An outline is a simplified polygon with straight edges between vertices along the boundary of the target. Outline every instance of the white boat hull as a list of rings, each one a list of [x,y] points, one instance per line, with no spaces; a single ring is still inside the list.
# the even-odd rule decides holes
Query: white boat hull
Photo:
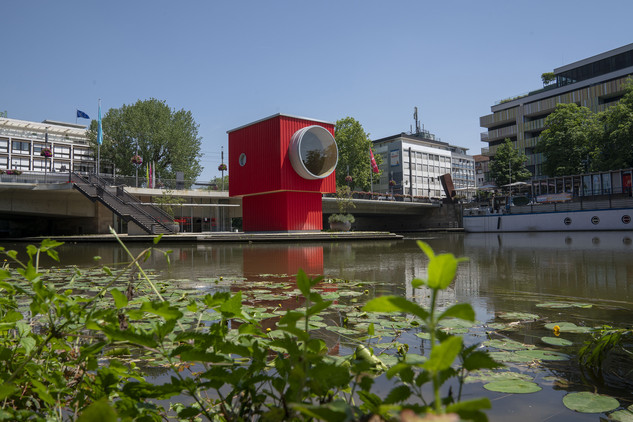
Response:
[[[600,231],[633,230],[633,208],[623,208],[619,209],[598,209],[565,211],[518,213],[488,213],[463,215],[463,227],[466,232],[532,232],[555,231]]]

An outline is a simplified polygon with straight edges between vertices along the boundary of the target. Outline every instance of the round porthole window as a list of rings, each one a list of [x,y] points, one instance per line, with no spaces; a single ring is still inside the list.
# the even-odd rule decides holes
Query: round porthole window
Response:
[[[596,225],[599,224],[600,220],[598,216],[593,216],[591,219],[592,224]]]
[[[239,164],[239,165],[243,167],[246,163],[246,158],[247,158],[245,153],[241,153],[238,160]]]
[[[318,179],[322,179],[328,176],[335,170],[338,160],[338,152],[335,140],[331,133],[321,126],[315,125],[303,128],[294,133],[291,139],[289,147],[289,156],[293,168],[302,178],[311,180]]]
[[[621,219],[621,221],[625,224],[629,224],[631,221],[631,217],[628,215],[623,215]]]
[[[564,224],[566,225],[570,225],[572,221],[571,218],[567,217],[564,220]]]

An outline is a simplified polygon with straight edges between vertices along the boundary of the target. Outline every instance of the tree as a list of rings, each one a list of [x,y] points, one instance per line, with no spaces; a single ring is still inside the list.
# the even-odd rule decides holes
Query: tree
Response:
[[[345,186],[349,185],[352,190],[359,190],[370,191],[371,169],[369,152],[372,145],[369,134],[365,132],[361,124],[350,116],[337,121],[335,127],[335,138],[338,148],[339,157],[336,169],[336,182],[337,186]],[[382,157],[378,154],[373,154],[378,165],[382,162]],[[373,178],[378,179],[381,173],[374,173]],[[351,176],[351,182],[346,180],[346,176]]]
[[[165,102],[152,98],[144,101],[138,100],[134,105],[124,105],[118,109],[111,109],[102,117],[102,123],[104,138],[101,147],[101,159],[114,163],[118,172],[129,175],[134,174],[135,169],[131,162],[131,157],[137,153],[142,157],[144,165],[151,162],[155,163],[156,177],[175,179],[177,171],[182,171],[186,180],[195,179],[200,173],[202,168],[199,162],[201,145],[201,139],[198,135],[198,127],[190,111],[170,109]],[[97,122],[92,120],[90,129],[89,138],[96,148],[97,130]]]
[[[625,95],[617,104],[610,107],[604,112],[599,114],[599,120],[602,125],[603,131],[602,136],[598,139],[599,146],[596,147],[593,154],[593,161],[595,170],[601,171],[621,169],[633,167],[633,82],[630,81],[625,89]]]
[[[543,172],[549,176],[559,176],[579,174],[589,170],[590,156],[600,136],[601,131],[597,116],[588,108],[579,106],[574,103],[558,104],[555,109],[545,120],[546,129],[541,133],[541,140],[534,151],[544,154],[545,161],[543,165]]]
[[[525,163],[527,159],[526,155],[514,148],[510,139],[506,138],[504,143],[496,151],[494,158],[490,163],[490,176],[496,183],[500,187],[507,184],[529,179],[532,175],[525,167]]]

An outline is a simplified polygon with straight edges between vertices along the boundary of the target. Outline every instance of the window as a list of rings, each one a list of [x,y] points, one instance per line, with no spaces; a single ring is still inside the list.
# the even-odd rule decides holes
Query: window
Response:
[[[70,146],[60,145],[55,145],[53,148],[53,154],[55,158],[65,158],[70,159]]]
[[[13,169],[22,170],[26,170],[26,171],[30,170],[30,159],[28,158],[12,158],[11,163],[11,168]]]
[[[36,171],[45,171],[45,163],[47,163],[47,170],[50,171],[51,167],[51,162],[50,160],[40,159],[34,159],[33,162],[33,170]]]
[[[0,168],[8,168],[8,157],[4,156],[5,157],[0,156]]]
[[[3,153],[8,153],[9,149],[9,143],[8,139],[0,138],[0,153],[5,152]]]
[[[20,141],[14,140],[12,143],[12,153],[17,154],[30,154],[30,142],[26,141]]]

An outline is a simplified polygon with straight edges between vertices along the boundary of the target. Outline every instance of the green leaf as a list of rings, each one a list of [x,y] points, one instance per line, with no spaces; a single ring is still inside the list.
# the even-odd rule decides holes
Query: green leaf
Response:
[[[424,368],[432,372],[439,372],[444,370],[450,368],[461,349],[462,343],[462,337],[452,336],[446,339],[438,345],[433,347],[428,361],[423,364]]]
[[[380,296],[382,297],[375,298],[366,303],[362,310],[372,312],[402,312],[414,315],[424,320],[428,319],[429,314],[427,311],[418,305],[399,296]]]
[[[141,311],[153,314],[162,317],[166,320],[178,319],[183,316],[182,312],[178,310],[178,308],[170,306],[169,302],[143,302],[140,308]]]
[[[464,368],[468,371],[483,369],[491,369],[501,367],[504,365],[497,362],[486,352],[482,351],[476,351],[471,353],[464,359],[463,364]]]
[[[375,334],[375,327],[373,322],[369,324],[368,329],[368,335],[370,336],[374,336]]]
[[[242,295],[240,290],[232,296],[230,298],[220,305],[220,311],[223,313],[228,314],[232,316],[237,316],[241,315],[242,311]]]
[[[309,308],[307,311],[307,315],[309,316],[317,314],[328,307],[334,302],[331,301],[324,301],[317,303]]]
[[[453,254],[443,254],[435,256],[429,263],[428,270],[428,286],[433,289],[446,289],[454,279],[456,274],[458,261]]]
[[[163,234],[159,234],[159,235],[153,238],[153,244],[155,245],[159,243],[163,236]]]
[[[470,400],[458,402],[447,406],[446,411],[448,413],[457,413],[463,411],[475,411],[483,409],[491,409],[491,401],[487,398],[479,398]]]
[[[126,306],[127,306],[128,302],[126,295],[125,295],[117,289],[113,287],[110,291],[115,301],[115,305],[117,309],[120,309]]]
[[[299,269],[296,278],[297,286],[301,292],[304,297],[308,297],[310,292],[310,282],[308,277],[302,269]]]
[[[418,239],[417,243],[418,247],[426,254],[429,259],[433,259],[435,256],[433,249],[426,243]]]
[[[412,287],[414,288],[418,288],[422,286],[426,285],[426,281],[422,279],[416,278],[414,278],[411,282]]]
[[[82,412],[76,422],[116,422],[118,419],[117,414],[113,407],[109,404],[107,399],[103,398],[93,403],[89,406]]]
[[[6,383],[2,383],[1,385],[0,383],[0,400],[2,400],[10,396],[15,392],[19,390],[13,385],[10,385]]]
[[[438,321],[440,321],[446,318],[451,317],[459,318],[463,320],[474,322],[475,320],[475,313],[471,305],[467,303],[460,303],[452,306],[447,309],[439,316]]]
[[[609,396],[601,395],[589,392],[578,392],[576,393],[569,393],[563,397],[563,404],[571,410],[583,413],[599,413],[611,411],[620,405],[617,399]]]
[[[384,401],[385,404],[394,404],[402,402],[408,399],[412,395],[411,390],[408,386],[404,385],[400,385],[391,390],[385,398]]]

